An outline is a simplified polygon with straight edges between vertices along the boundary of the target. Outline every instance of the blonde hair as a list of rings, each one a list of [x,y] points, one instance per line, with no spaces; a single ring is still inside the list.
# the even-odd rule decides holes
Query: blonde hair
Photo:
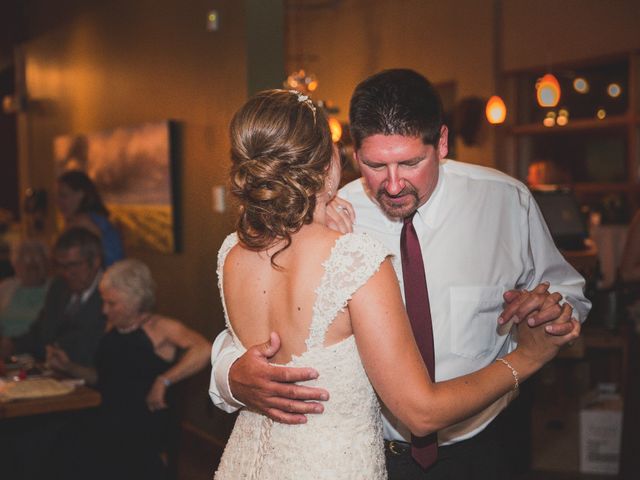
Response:
[[[299,230],[305,224],[311,223],[316,203],[316,195],[323,190],[332,155],[332,141],[327,119],[321,109],[315,107],[308,98],[292,91],[282,90],[268,90],[259,93],[248,101],[234,116],[230,126],[231,148],[231,191],[240,204],[240,213],[237,224],[237,230],[240,241],[248,248],[255,251],[262,251],[281,240],[286,243],[271,258],[272,265],[277,268],[274,258],[291,244],[291,235]]]
[[[115,263],[105,271],[100,284],[101,288],[112,288],[121,292],[138,302],[138,307],[140,312],[147,312],[151,310],[155,303],[155,296],[156,284],[147,265],[141,261],[136,259],[125,259]]]

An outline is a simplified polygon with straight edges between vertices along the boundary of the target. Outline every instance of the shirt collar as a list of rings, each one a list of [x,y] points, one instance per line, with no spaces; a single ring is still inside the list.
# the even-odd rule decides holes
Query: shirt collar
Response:
[[[444,186],[446,182],[443,165],[448,161],[444,159],[439,163],[438,180],[433,192],[425,204],[419,207],[414,218],[418,217],[423,224],[430,227],[435,227],[440,219],[442,209],[438,208],[442,200],[444,193]]]
[[[80,295],[80,301],[84,304],[95,291],[97,288],[102,277],[103,271],[101,268],[97,273],[91,285],[80,294],[76,294],[72,295],[72,299],[74,295]]]

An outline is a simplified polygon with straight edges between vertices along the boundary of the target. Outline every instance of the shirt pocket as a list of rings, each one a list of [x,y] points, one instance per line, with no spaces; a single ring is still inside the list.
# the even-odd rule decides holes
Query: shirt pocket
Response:
[[[503,342],[501,336],[498,332],[498,325],[497,321],[499,314],[502,310],[504,288],[500,287],[476,286],[466,286],[450,288],[451,334],[451,343],[452,353],[465,358],[477,359],[496,354]]]

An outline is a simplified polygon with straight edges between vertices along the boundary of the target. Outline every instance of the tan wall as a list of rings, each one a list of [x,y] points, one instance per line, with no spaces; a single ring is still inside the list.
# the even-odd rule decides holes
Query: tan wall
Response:
[[[416,69],[435,83],[455,82],[457,100],[469,95],[487,98],[494,93],[493,54],[494,0],[454,0],[443,2],[416,0],[344,0],[340,2],[324,2],[325,8],[297,8],[289,11],[288,52],[288,69],[304,67],[318,75],[320,85],[314,98],[333,100],[341,109],[340,118],[346,121],[350,94],[361,79],[384,68],[405,67]],[[553,62],[581,59],[640,48],[640,3],[636,0],[605,1],[601,0],[502,0],[502,43],[503,69],[510,69],[543,65]],[[501,160],[494,157],[492,129],[484,125],[485,142],[476,147],[466,147],[458,140],[458,158],[463,161],[488,165],[501,165]]]
[[[504,12],[504,67],[508,70],[545,66],[552,68],[554,63],[583,60],[606,55],[640,49],[640,2],[636,0],[617,0],[613,1],[599,0],[503,0]]]
[[[23,184],[53,189],[52,143],[54,135],[93,132],[115,127],[169,119],[177,121],[182,129],[182,151],[178,163],[181,179],[178,195],[181,202],[183,253],[167,255],[146,251],[127,252],[149,263],[158,284],[158,310],[181,320],[211,338],[224,327],[215,276],[216,252],[225,235],[232,230],[231,214],[213,214],[211,206],[211,185],[225,183],[229,147],[227,129],[232,114],[246,99],[246,47],[244,2],[215,2],[220,11],[221,27],[219,32],[205,31],[206,13],[212,3],[204,0],[177,2],[168,0],[137,2],[121,0],[87,6],[80,2],[65,11],[66,20],[51,26],[37,14],[47,10],[35,8],[30,23],[42,31],[24,45],[28,91],[34,105],[21,120],[23,131],[21,170]],[[189,391],[187,415],[197,425],[206,428],[219,421],[227,423],[230,417],[210,407],[206,390],[208,376],[207,372],[183,388]]]
[[[386,68],[406,67],[420,71],[436,84],[455,81],[458,99],[472,94],[487,97],[493,94],[492,51],[492,2],[488,0],[456,0],[445,2],[426,2],[422,0],[346,0],[331,8],[289,11],[289,17],[292,22],[288,34],[288,67],[293,70],[302,56],[305,67],[316,74],[319,80],[319,88],[313,98],[332,100],[341,110],[339,118],[347,120],[349,99],[357,83],[373,73]],[[487,141],[477,147],[466,148],[458,141],[458,158],[474,163],[493,165],[492,143]]]

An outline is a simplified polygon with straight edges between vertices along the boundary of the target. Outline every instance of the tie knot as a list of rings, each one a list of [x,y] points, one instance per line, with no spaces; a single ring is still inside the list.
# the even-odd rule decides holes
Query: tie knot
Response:
[[[413,217],[415,216],[416,212],[417,211],[414,211],[408,216],[403,219],[404,225],[406,226],[412,223]]]

